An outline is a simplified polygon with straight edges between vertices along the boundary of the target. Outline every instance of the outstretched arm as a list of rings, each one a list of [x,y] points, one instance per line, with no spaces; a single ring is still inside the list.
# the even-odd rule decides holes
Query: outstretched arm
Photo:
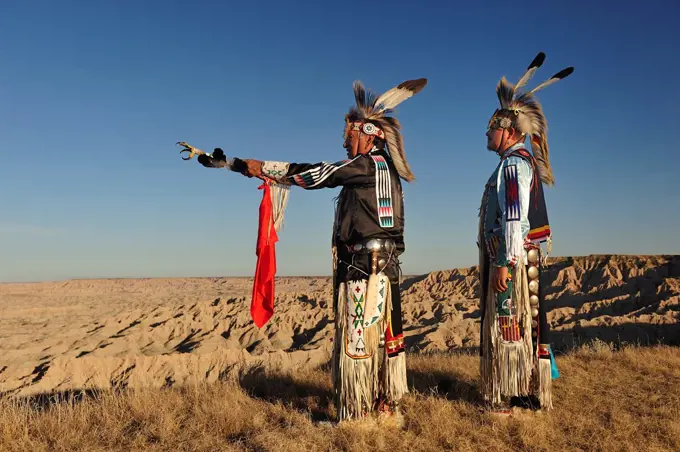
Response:
[[[375,162],[368,155],[359,155],[352,159],[343,160],[333,163],[322,162],[316,163],[295,163],[234,158],[228,162],[221,148],[216,148],[212,154],[199,155],[198,160],[204,166],[212,168],[220,168],[228,166],[233,170],[249,177],[267,178],[283,184],[299,186],[306,189],[333,188],[338,186],[351,185],[370,185],[375,183]]]
[[[375,164],[369,156],[360,155],[352,159],[344,160],[333,163],[321,162],[312,164],[306,163],[293,163],[273,161],[261,161],[260,174],[281,183],[299,186],[306,189],[333,188],[339,186],[365,184],[369,185],[375,183]],[[250,167],[250,161],[246,161]]]

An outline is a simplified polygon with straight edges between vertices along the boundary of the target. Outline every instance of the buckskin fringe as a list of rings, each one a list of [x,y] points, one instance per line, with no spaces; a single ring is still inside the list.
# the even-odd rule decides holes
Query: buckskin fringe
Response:
[[[535,351],[533,347],[533,343],[531,333],[532,329],[531,320],[532,322],[527,270],[521,254],[520,258],[513,273],[515,280],[513,287],[513,295],[517,309],[517,314],[523,334],[521,351],[519,356],[518,381],[520,395],[529,395],[531,391],[531,381],[534,368]]]
[[[494,298],[495,294],[490,277],[487,292],[487,296],[484,305],[485,310],[481,344],[482,354],[480,361],[480,366],[481,386],[483,398],[488,402],[496,404],[501,402],[500,386],[493,383],[497,380],[494,364],[496,360],[495,353],[495,344],[499,341],[498,322],[496,316],[496,304]],[[493,267],[486,270],[491,272]]]
[[[501,393],[505,396],[518,396],[523,395],[528,392],[528,388],[525,388],[523,378],[524,370],[522,364],[525,360],[525,348],[521,342],[504,342],[500,344],[497,362],[497,368],[499,377],[498,381]]]
[[[552,378],[551,359],[539,359],[539,393],[538,395],[542,410],[550,411],[553,407],[552,400]]]
[[[345,340],[347,332],[347,318],[346,314],[347,304],[347,288],[345,283],[340,283],[338,289],[338,308],[335,321],[335,341],[333,361],[333,376],[337,411],[339,421],[354,418],[361,418],[371,411],[378,394],[379,385],[380,355],[378,348],[379,335],[364,338],[367,349],[371,354],[368,358],[354,359],[348,356],[345,349]]]
[[[383,370],[384,380],[384,388],[387,401],[391,404],[399,402],[404,395],[408,392],[405,352],[403,352],[394,357],[389,357],[385,353],[385,361]]]
[[[523,259],[519,259],[513,274],[513,292],[511,296],[517,308],[517,317],[524,334],[522,340],[515,342],[506,342],[502,340],[498,323],[496,303],[496,293],[491,284],[492,278],[489,278],[489,284],[485,306],[485,317],[484,328],[482,332],[482,356],[480,362],[480,370],[483,396],[485,400],[495,404],[501,403],[502,396],[522,396],[529,395],[531,391],[531,383],[534,359],[534,353],[531,335],[531,320],[527,277]],[[495,271],[492,265],[488,272]]]

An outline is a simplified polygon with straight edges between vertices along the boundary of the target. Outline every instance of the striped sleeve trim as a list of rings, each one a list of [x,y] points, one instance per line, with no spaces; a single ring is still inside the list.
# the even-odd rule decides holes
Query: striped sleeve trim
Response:
[[[330,164],[324,162],[319,166],[295,175],[288,176],[289,181],[294,184],[304,188],[312,188],[322,183],[335,172],[351,163],[359,157],[358,156],[350,160],[343,160]]]

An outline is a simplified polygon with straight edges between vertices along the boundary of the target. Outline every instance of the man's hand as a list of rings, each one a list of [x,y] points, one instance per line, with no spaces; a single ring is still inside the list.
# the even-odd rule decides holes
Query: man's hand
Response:
[[[198,160],[203,166],[211,168],[222,168],[226,166],[226,157],[222,149],[216,147],[211,155],[205,154],[198,155]]]
[[[507,283],[508,275],[508,269],[505,265],[501,267],[496,267],[494,273],[492,282],[492,286],[495,291],[500,293],[506,291],[508,287]]]

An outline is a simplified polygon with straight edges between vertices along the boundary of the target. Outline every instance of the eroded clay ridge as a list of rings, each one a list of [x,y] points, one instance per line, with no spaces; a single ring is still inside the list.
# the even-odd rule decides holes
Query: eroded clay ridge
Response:
[[[276,314],[261,331],[251,323],[249,309],[252,278],[197,278],[76,280],[40,283],[0,284],[0,392],[14,394],[71,390],[89,387],[161,386],[198,381],[212,381],[234,374],[237,369],[260,362],[283,367],[323,364],[330,356],[333,318],[329,277],[277,278]],[[566,346],[597,337],[610,341],[653,343],[659,341],[674,343],[680,341],[680,256],[589,256],[552,259],[542,279],[550,310],[548,316],[557,346]],[[426,275],[405,278],[402,287],[405,328],[409,350],[439,351],[473,348],[479,344],[479,289],[476,267],[432,272]]]

